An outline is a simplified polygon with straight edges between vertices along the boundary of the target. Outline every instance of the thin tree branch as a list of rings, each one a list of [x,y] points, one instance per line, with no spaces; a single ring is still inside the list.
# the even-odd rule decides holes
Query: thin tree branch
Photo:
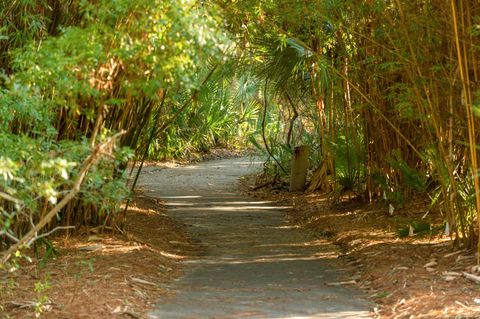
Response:
[[[295,122],[299,115],[295,105],[293,101],[287,91],[285,90],[284,92],[286,97],[289,102],[291,106],[293,111],[293,115],[291,119],[290,118],[289,128],[287,136],[287,144],[290,149],[292,148],[291,145],[291,141],[293,130],[293,129]]]
[[[135,175],[135,177],[131,187],[131,192],[133,192],[135,188],[140,174],[147,156],[148,156],[148,151],[151,144],[156,135],[156,127],[159,123],[156,123],[160,117],[160,116],[157,112],[156,116],[158,117],[154,120],[155,124],[153,126],[142,156],[141,160],[140,165]],[[121,223],[120,228],[123,228],[123,224],[129,207],[130,202],[130,198],[128,198],[121,216]],[[160,108],[164,108],[163,107],[167,94],[166,89],[163,93]],[[135,164],[132,167],[132,173],[134,168]]]
[[[0,236],[6,236],[15,242],[18,243],[20,240],[17,238],[12,234],[7,231],[0,231]]]
[[[269,155],[276,163],[285,174],[287,174],[286,170],[283,167],[280,162],[276,159],[271,150],[268,144],[265,133],[266,119],[267,111],[268,107],[267,86],[268,88],[268,79],[265,80],[264,93],[264,109],[262,121],[262,137],[265,147],[266,150]]]
[[[14,203],[18,204],[23,205],[23,202],[20,200],[6,193],[0,191],[0,198],[2,198],[8,201],[14,202]]]
[[[53,233],[59,230],[65,230],[77,228],[74,226],[59,226],[46,233],[36,236],[29,240],[27,244],[25,245],[29,246],[39,239],[50,236]]]
[[[187,101],[179,108],[175,114],[171,117],[158,129],[156,123],[153,127],[146,147],[142,156],[141,162],[139,168],[136,173],[134,181],[131,188],[132,192],[135,188],[140,174],[147,156],[149,147],[154,138],[172,124],[179,115],[183,113],[190,104],[197,96],[197,90],[191,94],[191,95]],[[202,82],[201,86],[202,88],[205,84],[211,77],[215,71],[218,67],[217,63]],[[166,91],[165,91],[161,102],[162,106],[166,98]],[[124,210],[124,216],[128,208],[129,201],[128,200]]]
[[[197,97],[198,91],[198,90],[194,92],[193,93],[188,100],[179,108],[175,114],[171,117],[157,130],[155,135],[158,136],[158,134],[162,132],[175,121],[177,117],[183,113],[193,100]],[[219,64],[216,64],[210,71],[208,75],[206,77],[202,82],[200,88],[202,88],[208,81],[214,73],[217,68],[218,68]]]
[[[94,148],[90,154],[84,161],[72,188],[62,200],[53,208],[25,235],[15,244],[10,247],[3,255],[2,259],[2,263],[6,263],[17,250],[30,242],[32,238],[36,237],[36,234],[42,229],[77,195],[89,169],[110,149],[112,144],[116,141],[119,136],[124,135],[126,131],[122,131],[116,134]]]

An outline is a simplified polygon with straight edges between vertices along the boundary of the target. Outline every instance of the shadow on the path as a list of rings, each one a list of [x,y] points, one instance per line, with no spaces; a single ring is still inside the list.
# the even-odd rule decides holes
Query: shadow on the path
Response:
[[[213,318],[217,319],[252,318],[369,318],[369,303],[363,300],[360,291],[341,286],[330,286],[326,284],[345,280],[345,270],[338,269],[334,247],[326,241],[317,239],[306,231],[288,223],[283,210],[291,208],[270,201],[256,200],[229,190],[239,176],[243,174],[241,169],[225,160],[180,170],[161,170],[156,181],[149,178],[147,195],[165,199],[169,215],[187,226],[193,239],[201,242],[203,252],[196,258],[185,262],[186,274],[170,286],[171,295],[159,301],[155,310],[150,314],[150,318]]]

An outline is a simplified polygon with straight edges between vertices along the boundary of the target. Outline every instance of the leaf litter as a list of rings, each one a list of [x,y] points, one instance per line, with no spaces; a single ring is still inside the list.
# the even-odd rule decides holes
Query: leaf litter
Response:
[[[58,237],[53,240],[56,250],[60,253],[55,258],[48,260],[43,268],[38,267],[40,260],[34,259],[32,263],[24,263],[17,271],[0,275],[0,303],[3,307],[0,318],[33,318],[38,310],[39,301],[46,296],[40,318],[117,318],[121,317],[143,318],[159,299],[170,293],[166,285],[182,274],[179,260],[193,254],[198,250],[195,243],[191,242],[184,225],[180,225],[167,216],[161,202],[138,194],[133,200],[127,216],[126,229],[123,233],[108,231],[91,233],[87,231],[68,237]],[[48,282],[49,288],[40,293],[35,291],[36,282]]]
[[[474,252],[454,247],[451,240],[442,233],[428,234],[416,234],[412,226],[407,227],[407,236],[400,237],[397,230],[414,220],[430,219],[432,223],[442,224],[441,219],[435,220],[435,214],[429,214],[425,217],[424,211],[429,207],[427,200],[419,199],[395,208],[395,214],[391,215],[391,207],[380,202],[369,204],[354,196],[342,196],[333,204],[329,195],[314,193],[289,193],[286,187],[273,186],[268,183],[258,188],[250,186],[258,183],[258,177],[252,176],[242,179],[245,192],[259,198],[276,201],[294,207],[287,213],[291,223],[312,231],[320,238],[327,239],[338,246],[338,259],[345,275],[344,282],[356,283],[376,305],[372,312],[374,317],[383,319],[406,318],[480,318],[480,267],[476,266]]]

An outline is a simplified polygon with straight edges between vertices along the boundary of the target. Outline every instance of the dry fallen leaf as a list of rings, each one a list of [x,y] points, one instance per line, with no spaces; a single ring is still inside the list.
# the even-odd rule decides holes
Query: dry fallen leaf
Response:
[[[150,285],[157,286],[155,283],[141,279],[140,278],[130,277],[132,281],[139,283],[144,284]]]
[[[436,266],[439,264],[435,261],[432,261],[424,265],[424,268],[431,268]]]

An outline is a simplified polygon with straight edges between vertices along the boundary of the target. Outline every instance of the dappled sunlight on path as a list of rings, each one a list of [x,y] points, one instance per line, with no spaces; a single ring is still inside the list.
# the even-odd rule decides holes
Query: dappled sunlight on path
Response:
[[[169,215],[187,225],[193,238],[202,242],[203,249],[201,255],[185,262],[187,273],[169,287],[172,296],[159,301],[156,309],[149,315],[153,318],[369,318],[369,304],[363,301],[359,292],[345,287],[329,287],[324,284],[340,280],[342,270],[337,268],[335,251],[330,243],[315,238],[304,230],[288,224],[282,211],[290,207],[278,206],[274,202],[255,200],[234,191],[235,181],[242,175],[254,172],[260,168],[260,163],[252,164],[249,160],[235,159],[209,162],[183,168],[156,170],[153,174],[145,173],[139,183],[146,195],[162,198],[166,201]]]

